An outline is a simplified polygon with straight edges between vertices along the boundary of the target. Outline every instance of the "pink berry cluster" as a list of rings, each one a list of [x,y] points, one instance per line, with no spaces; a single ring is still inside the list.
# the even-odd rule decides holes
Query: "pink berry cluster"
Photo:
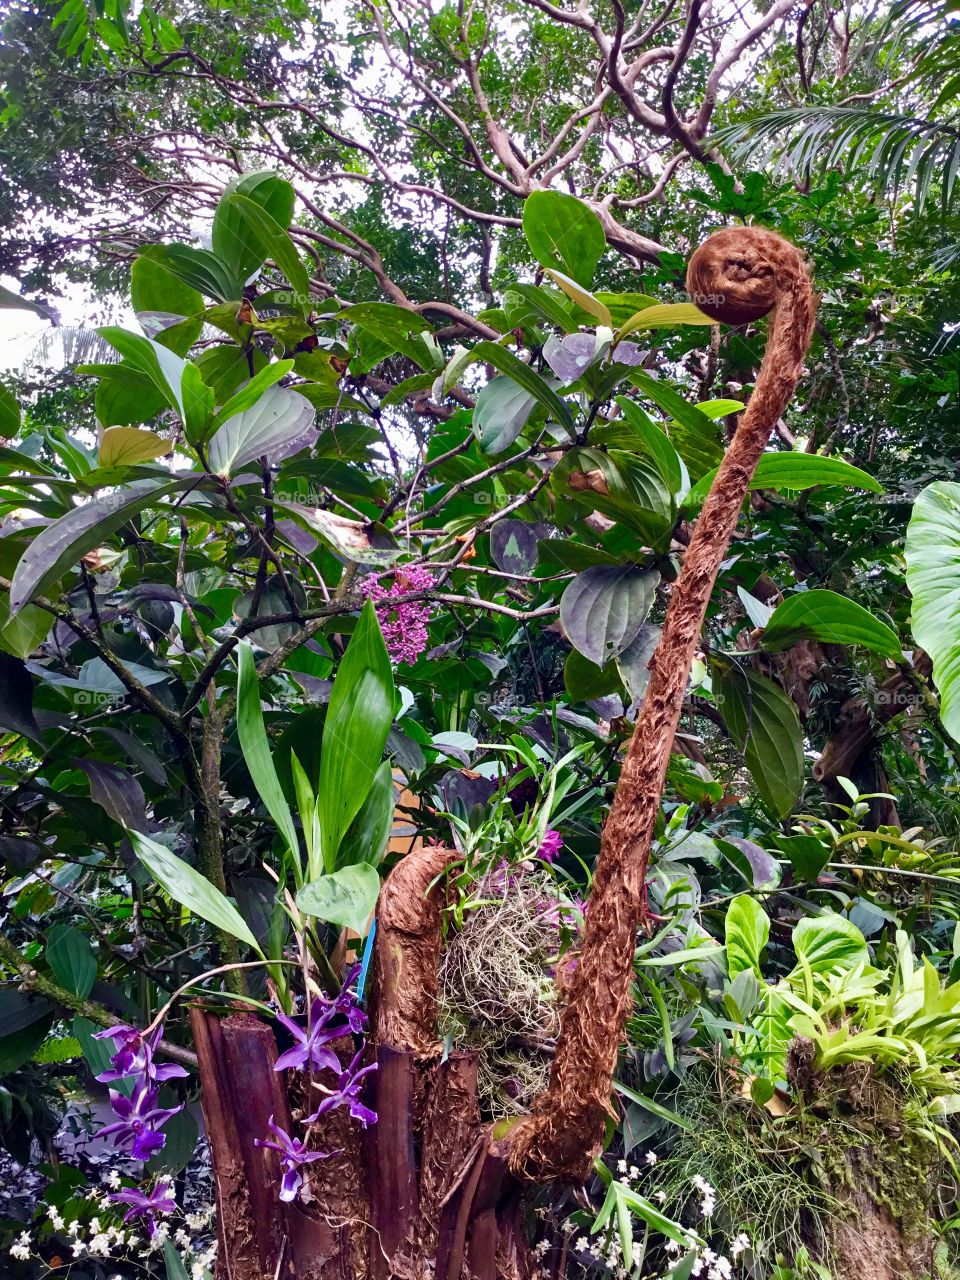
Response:
[[[401,567],[395,571],[392,584],[388,588],[376,577],[372,575],[361,582],[360,591],[375,604],[377,615],[390,658],[395,663],[414,663],[428,645],[427,623],[430,615],[430,604],[424,601],[393,602],[410,592],[429,589],[435,585],[436,579],[427,569],[417,566]]]

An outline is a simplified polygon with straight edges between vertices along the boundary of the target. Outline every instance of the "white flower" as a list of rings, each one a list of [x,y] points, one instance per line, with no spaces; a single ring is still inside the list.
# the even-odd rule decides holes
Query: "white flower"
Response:
[[[76,1240],[72,1247],[72,1254],[74,1258],[82,1256],[86,1252],[86,1247],[82,1241]]]
[[[629,1171],[629,1176],[631,1180],[637,1180],[640,1176],[640,1169],[635,1165],[631,1165]]]
[[[667,1196],[665,1191],[661,1189],[654,1193],[654,1199],[662,1205],[666,1202]]]
[[[191,1280],[204,1280],[204,1274],[205,1268],[202,1261],[197,1261],[193,1263],[191,1270]]]
[[[69,1224],[68,1233],[72,1236],[76,1237],[80,1230],[80,1224],[78,1220],[74,1220]]]
[[[579,1251],[585,1251],[589,1250],[589,1239],[585,1236],[580,1236],[575,1242],[575,1248]]]
[[[187,1214],[185,1219],[188,1227],[192,1230],[199,1230],[206,1224],[206,1215],[202,1213]]]
[[[626,1159],[620,1159],[617,1163],[617,1168],[620,1173],[626,1173],[628,1167]]]
[[[658,1162],[658,1157],[656,1153],[652,1151],[646,1152],[644,1157],[646,1164],[650,1167],[655,1166]]]
[[[121,1180],[119,1173],[115,1170],[111,1170],[106,1179],[106,1183],[110,1188],[115,1190],[120,1188]]]
[[[677,1241],[670,1239],[665,1246],[667,1254],[679,1254],[681,1246]]]
[[[746,1232],[741,1232],[730,1243],[730,1256],[735,1259],[742,1253],[750,1248],[750,1239]]]
[[[90,1235],[99,1235],[101,1232],[101,1225],[98,1216],[91,1219],[89,1226]]]
[[[25,1261],[29,1259],[30,1255],[30,1249],[22,1244],[16,1243],[9,1250],[10,1254],[16,1259],[20,1261]]]
[[[64,1221],[58,1209],[54,1206],[49,1206],[47,1212],[47,1216],[52,1225],[55,1229],[62,1229],[64,1225]]]
[[[732,1264],[728,1258],[722,1257],[717,1257],[715,1262],[708,1272],[708,1280],[729,1280],[732,1276]]]
[[[30,1231],[24,1230],[19,1237],[17,1243],[21,1247],[29,1247],[31,1243]]]
[[[104,1257],[109,1257],[111,1250],[111,1241],[109,1235],[102,1233],[96,1233],[89,1244],[90,1253]]]

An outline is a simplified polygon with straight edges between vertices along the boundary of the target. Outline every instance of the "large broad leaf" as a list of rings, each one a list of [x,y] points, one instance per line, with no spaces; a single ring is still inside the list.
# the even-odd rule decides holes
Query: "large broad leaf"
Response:
[[[256,939],[237,909],[222,892],[197,870],[163,846],[144,834],[130,831],[130,838],[138,857],[153,877],[173,900],[222,931],[240,940],[262,955]]]
[[[818,486],[835,486],[865,489],[877,493],[883,493],[882,486],[866,472],[842,460],[819,455],[794,452],[769,453],[762,456],[749,486],[752,491],[765,489],[799,491]],[[695,509],[703,504],[716,473],[715,469],[701,478],[689,494],[684,505],[689,509]]]
[[[769,936],[770,922],[762,907],[749,895],[738,895],[730,904],[725,919],[725,936],[728,974],[731,979],[741,972],[751,970],[762,979],[761,960]]]
[[[228,266],[235,277],[244,283],[261,265],[270,251],[263,245],[259,235],[234,197],[238,195],[258,206],[284,234],[292,219],[296,193],[291,184],[270,171],[260,171],[242,175],[227,187],[216,208],[212,225],[211,244],[214,253]]]
[[[319,812],[324,865],[329,872],[336,866],[341,842],[371,790],[394,715],[394,684],[390,661],[373,605],[367,601],[337,671],[323,732],[319,789]]]
[[[862,646],[897,661],[901,659],[901,647],[896,633],[867,610],[846,597],[832,591],[819,589],[794,594],[782,602],[774,611],[763,631],[762,646],[769,651],[778,652],[807,637],[827,643]]]
[[[795,704],[768,678],[732,665],[713,665],[713,687],[715,699],[735,742],[743,753],[746,764],[761,796],[780,818],[787,815],[798,797],[803,781],[803,739]]]
[[[0,651],[0,727],[36,741],[41,737],[39,727],[34,717],[32,708],[33,696],[33,680],[22,659]]]
[[[491,379],[478,393],[473,414],[473,427],[483,451],[491,455],[499,453],[507,448],[519,437],[538,401],[533,395],[508,377],[502,376]]]
[[[167,481],[144,480],[80,506],[42,530],[31,543],[18,563],[10,588],[10,612],[13,616],[34,596],[41,594],[87,553],[101,543],[137,513],[166,496],[195,483],[196,478],[182,477]]]
[[[572,432],[574,423],[569,407],[553,390],[544,379],[510,351],[494,342],[484,340],[477,344],[472,350],[473,359],[487,362],[509,377],[544,406],[551,417]]]
[[[10,617],[9,598],[4,594],[0,599],[0,649],[19,658],[27,658],[47,636],[54,621],[52,615],[45,610],[33,605],[26,605],[14,616]]]
[[[361,936],[365,933],[368,920],[376,905],[380,886],[379,874],[370,863],[358,863],[327,874],[303,886],[297,894],[296,903],[301,911],[326,922],[350,929]]]
[[[312,445],[319,435],[314,426],[316,410],[306,399],[289,389],[273,385],[267,387],[253,405],[225,421],[215,432],[209,441],[208,464],[214,473],[227,477],[263,456],[270,466]]]
[[[153,432],[129,426],[110,426],[103,434],[100,444],[98,461],[101,468],[133,465],[154,460],[172,451],[171,440],[158,436]]]
[[[605,235],[599,218],[588,206],[573,196],[555,191],[535,191],[525,200],[523,208],[523,231],[533,255],[543,267],[558,269],[581,285],[589,286],[598,262],[605,249]]]
[[[299,854],[299,844],[293,821],[275,767],[263,720],[258,677],[251,647],[247,641],[240,641],[238,651],[237,729],[245,762],[260,796],[288,846],[295,856]]]
[[[142,255],[135,260],[131,272],[131,299],[138,319],[146,335],[182,355],[193,345],[201,333],[204,301],[201,293],[176,276],[161,263]]]
[[[857,964],[869,962],[869,952],[862,933],[847,917],[832,913],[802,919],[794,928],[792,941],[797,954],[804,957],[814,974],[825,974],[833,971],[847,969]]]
[[[597,666],[602,668],[612,659],[619,657],[636,638],[651,608],[660,576],[658,572],[629,567],[596,566],[581,573],[568,584],[561,599],[560,619],[567,636],[576,649]]]
[[[56,324],[60,323],[59,315],[56,311],[47,305],[24,298],[0,284],[0,309],[12,309],[29,311]]]
[[[207,250],[181,244],[152,246],[145,250],[144,256],[161,264],[179,279],[206,296],[225,302],[235,300],[239,309],[243,281],[237,280],[217,255]]]
[[[59,984],[84,1000],[89,995],[97,975],[97,963],[89,939],[77,929],[67,925],[56,925],[47,935],[45,957]]]
[[[689,490],[690,484],[687,468],[676,449],[662,428],[655,424],[641,407],[634,401],[625,396],[618,396],[615,401],[623,412],[623,422],[611,424],[624,432],[624,443],[628,435],[633,448],[638,447],[652,460],[677,501],[681,501]],[[613,440],[604,438],[607,443],[614,444]]]
[[[529,575],[536,566],[538,558],[538,541],[535,527],[523,521],[515,520],[503,520],[495,524],[490,531],[490,547],[491,555],[498,567],[505,572],[516,575]]]
[[[954,739],[960,737],[960,483],[936,482],[922,491],[916,501],[907,530],[905,550],[907,569],[907,584],[913,597],[911,628],[916,642],[929,654],[933,664],[933,677],[941,696],[941,720]]]
[[[269,212],[247,196],[234,192],[223,197],[218,208],[218,216],[229,217],[232,231],[229,241],[236,246],[235,268],[240,278],[245,280],[244,263],[254,262],[254,269],[268,257],[274,261],[296,291],[296,297],[290,301],[305,314],[309,310],[311,303],[309,276],[285,227],[281,226]]]
[[[119,765],[97,760],[83,759],[75,762],[86,774],[89,780],[91,799],[96,803],[116,822],[127,829],[145,832],[148,828],[145,797],[139,781]]]

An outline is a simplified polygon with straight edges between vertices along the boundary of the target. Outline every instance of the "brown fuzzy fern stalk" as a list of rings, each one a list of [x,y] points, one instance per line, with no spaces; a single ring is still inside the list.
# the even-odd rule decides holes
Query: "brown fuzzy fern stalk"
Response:
[[[694,253],[687,274],[688,293],[713,319],[733,325],[754,321],[772,311],[768,342],[754,390],[702,510],[669,605],[660,641],[651,662],[651,678],[603,833],[580,958],[564,1012],[550,1083],[528,1118],[519,1123],[507,1139],[509,1165],[515,1174],[529,1179],[585,1179],[602,1139],[620,1039],[628,1008],[637,927],[646,922],[645,884],[652,835],[691,666],[715,579],[730,542],[751,479],[773,429],[796,386],[813,330],[816,301],[801,252],[777,234],[757,227],[721,229]]]

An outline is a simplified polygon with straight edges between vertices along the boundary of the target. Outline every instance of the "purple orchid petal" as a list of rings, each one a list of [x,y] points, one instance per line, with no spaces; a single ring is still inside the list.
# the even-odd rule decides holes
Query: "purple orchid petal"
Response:
[[[279,1197],[282,1201],[289,1202],[295,1200],[303,1184],[303,1178],[295,1164],[286,1164],[283,1172]]]

